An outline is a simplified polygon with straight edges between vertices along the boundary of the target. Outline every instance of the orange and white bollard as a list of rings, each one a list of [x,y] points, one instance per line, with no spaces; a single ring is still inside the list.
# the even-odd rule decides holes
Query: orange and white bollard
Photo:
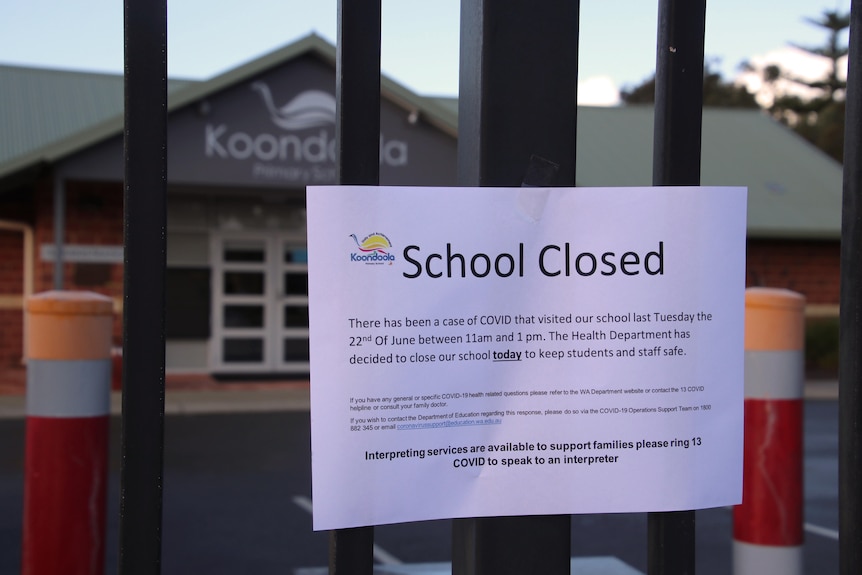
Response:
[[[111,371],[112,303],[110,298],[89,292],[64,292],[54,291],[36,295],[28,299],[27,310],[29,320],[26,409],[27,414],[26,435],[22,575],[72,574],[100,574],[104,572],[105,552],[105,520]]]
[[[804,296],[791,291],[765,288],[746,289],[745,331],[745,425],[743,476],[743,502],[734,508],[733,562],[735,575],[801,575],[803,567],[802,555],[803,535],[803,460]]]

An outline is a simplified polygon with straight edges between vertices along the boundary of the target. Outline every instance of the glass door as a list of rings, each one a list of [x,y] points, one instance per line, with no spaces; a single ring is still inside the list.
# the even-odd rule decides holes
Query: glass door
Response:
[[[210,355],[210,364],[213,371],[221,373],[303,373],[309,370],[308,325],[307,252],[305,238],[286,235],[219,234],[213,237],[213,325]]]
[[[267,347],[272,292],[269,269],[271,257],[267,237],[218,237],[214,242],[213,299],[213,337],[211,353],[212,367],[219,372],[247,372],[266,371],[271,360]]]
[[[279,289],[276,304],[279,323],[276,336],[278,345],[278,359],[276,368],[283,372],[309,372],[309,330],[307,246],[304,238],[280,238],[278,242],[281,262],[279,272]]]

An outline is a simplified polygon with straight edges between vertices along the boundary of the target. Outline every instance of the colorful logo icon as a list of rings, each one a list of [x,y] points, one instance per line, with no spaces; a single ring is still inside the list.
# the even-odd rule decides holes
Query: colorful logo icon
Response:
[[[351,252],[350,257],[351,261],[379,265],[385,263],[392,264],[396,257],[388,251],[392,249],[392,244],[386,235],[377,232],[367,235],[361,242],[355,233],[350,235],[356,245],[358,252]]]

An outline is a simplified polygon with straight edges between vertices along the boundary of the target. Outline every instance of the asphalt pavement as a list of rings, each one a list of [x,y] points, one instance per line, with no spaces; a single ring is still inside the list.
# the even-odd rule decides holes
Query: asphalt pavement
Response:
[[[173,391],[166,394],[163,547],[162,574],[206,573],[212,575],[241,573],[315,575],[327,564],[328,534],[311,530],[310,416],[307,385],[288,388],[243,390]],[[806,509],[805,574],[818,575],[838,572],[837,513],[837,384],[820,382],[806,385],[805,472]],[[645,514],[572,515],[572,555],[581,560],[577,573],[646,573],[646,518]],[[21,520],[23,492],[24,396],[0,396],[0,555],[0,575],[20,573]],[[379,573],[415,573],[420,564],[426,574],[445,572],[451,557],[451,521],[432,521],[374,528]],[[697,511],[697,574],[702,575],[725,575],[731,572],[732,511],[728,508]],[[117,573],[119,518],[120,418],[111,417],[111,433],[106,574]],[[591,570],[591,566],[597,557],[607,571]],[[119,395],[112,397],[113,413],[119,413]]]

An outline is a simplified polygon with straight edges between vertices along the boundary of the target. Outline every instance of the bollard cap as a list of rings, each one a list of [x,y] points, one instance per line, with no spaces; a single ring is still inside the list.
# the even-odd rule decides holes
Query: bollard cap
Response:
[[[110,358],[112,341],[113,317],[113,303],[111,298],[91,292],[73,291],[47,291],[28,298],[27,305],[28,318],[27,349],[29,359],[64,360],[105,359]]]
[[[113,315],[113,302],[111,298],[94,292],[84,291],[67,291],[53,290],[39,293],[28,298],[27,303],[27,310],[32,314],[75,315]]]
[[[804,315],[805,299],[803,295],[786,289],[768,288],[748,288],[745,292],[745,337],[744,346],[746,351],[761,351],[802,350],[804,345]]]
[[[788,311],[797,310],[803,310],[805,306],[805,297],[801,294],[787,289],[758,287],[753,287],[745,289],[745,305],[749,308],[777,308],[784,309]]]

